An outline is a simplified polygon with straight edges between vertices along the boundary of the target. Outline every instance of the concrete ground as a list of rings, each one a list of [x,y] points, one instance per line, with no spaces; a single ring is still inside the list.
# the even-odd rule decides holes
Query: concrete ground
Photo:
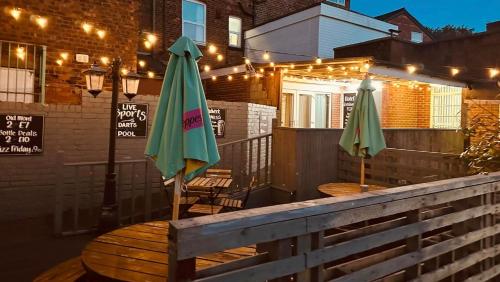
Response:
[[[51,218],[37,218],[6,222],[0,222],[0,281],[11,281],[16,282],[31,281],[38,275],[55,265],[68,259],[79,255],[83,247],[94,238],[95,234],[90,234],[58,238],[52,236],[52,229]]]

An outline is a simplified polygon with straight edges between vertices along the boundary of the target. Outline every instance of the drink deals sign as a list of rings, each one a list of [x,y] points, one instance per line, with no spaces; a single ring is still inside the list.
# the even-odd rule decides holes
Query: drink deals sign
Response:
[[[148,117],[148,104],[124,103],[118,103],[117,116],[117,134],[116,132],[118,138],[143,138],[147,137]]]
[[[14,114],[6,115],[2,114],[0,117],[0,155],[40,155],[43,151],[44,116]]]
[[[356,95],[355,93],[347,93],[343,94],[343,127],[345,128],[347,124],[348,120],[353,108],[354,102]]]
[[[216,138],[224,138],[225,134],[226,115],[226,111],[225,109],[215,108],[209,108],[209,113],[213,130]]]

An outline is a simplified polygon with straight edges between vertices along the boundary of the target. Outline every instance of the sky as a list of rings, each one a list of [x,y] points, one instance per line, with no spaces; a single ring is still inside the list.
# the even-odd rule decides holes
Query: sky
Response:
[[[351,9],[370,16],[377,16],[404,7],[425,26],[434,28],[444,26],[449,24],[474,28],[475,32],[485,31],[486,27],[486,23],[500,20],[500,0],[351,0]]]

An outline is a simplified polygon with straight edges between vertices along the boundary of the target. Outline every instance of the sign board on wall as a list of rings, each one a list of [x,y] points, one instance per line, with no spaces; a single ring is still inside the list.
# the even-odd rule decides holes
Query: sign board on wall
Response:
[[[355,93],[344,93],[343,96],[343,127],[345,128],[347,124],[350,114],[351,114],[354,103],[354,102],[356,95]]]
[[[43,142],[44,120],[44,116],[14,114],[8,115],[2,114],[0,117],[0,155],[39,155],[43,153]]]
[[[118,138],[143,138],[147,137],[148,119],[148,104],[124,103],[118,103],[117,116],[117,134],[116,132]]]
[[[226,112],[226,109],[214,108],[209,108],[209,113],[213,130],[216,138],[223,138],[225,135]]]

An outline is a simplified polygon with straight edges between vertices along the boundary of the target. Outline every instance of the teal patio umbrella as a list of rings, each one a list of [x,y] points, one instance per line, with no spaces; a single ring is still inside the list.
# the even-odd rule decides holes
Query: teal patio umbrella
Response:
[[[361,83],[358,89],[358,93],[355,99],[352,111],[350,115],[346,126],[342,134],[339,144],[343,148],[352,156],[357,157],[361,157],[361,175],[360,184],[364,185],[365,179],[364,166],[364,159],[369,158],[374,156],[386,147],[385,140],[381,128],[379,118],[372,93],[376,89],[372,87],[370,78],[366,77]]]
[[[197,62],[203,55],[192,40],[186,37],[180,37],[169,49],[171,54],[165,75],[157,108],[146,148],[145,154],[153,159],[157,168],[166,179],[175,178],[173,219],[178,219],[178,213],[181,190],[184,181],[188,181],[218,162],[220,159],[203,88],[198,68]]]

